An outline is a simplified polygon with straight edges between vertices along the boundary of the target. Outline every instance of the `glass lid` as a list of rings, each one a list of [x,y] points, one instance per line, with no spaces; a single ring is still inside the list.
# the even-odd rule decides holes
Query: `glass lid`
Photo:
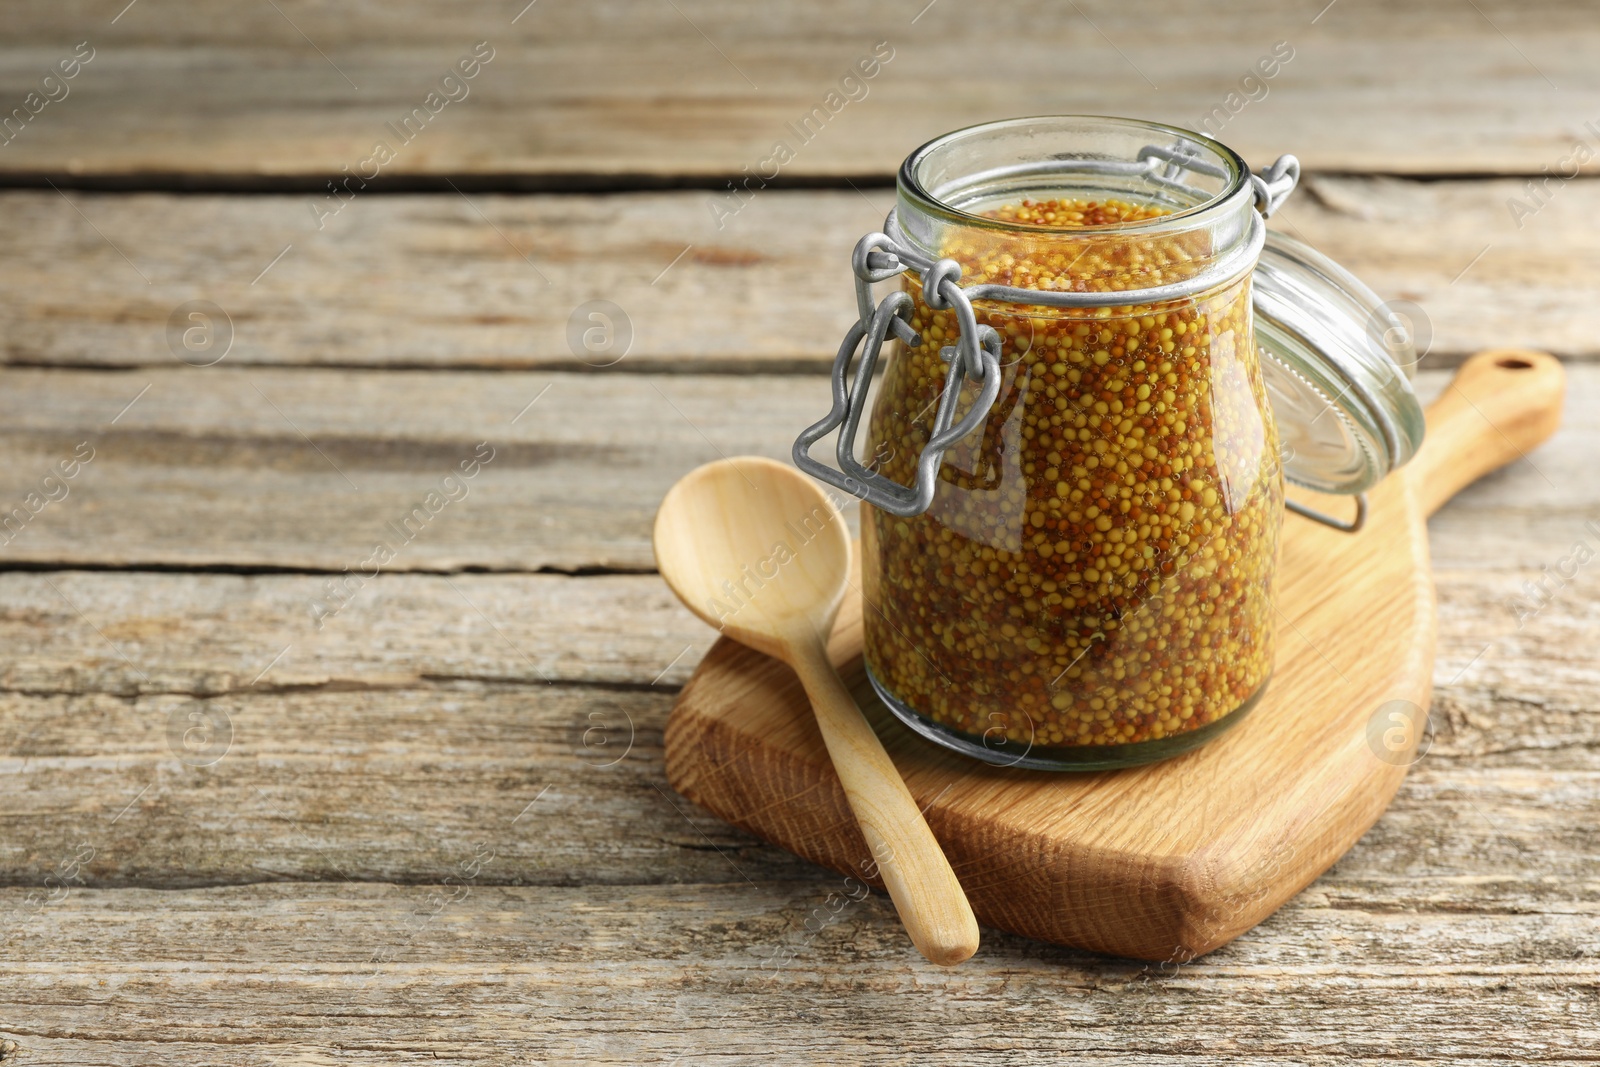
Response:
[[[1264,355],[1263,374],[1279,428],[1286,479],[1316,491],[1351,494],[1363,492],[1413,457],[1424,436],[1424,417],[1410,382],[1417,358],[1409,327],[1372,290],[1323,254],[1281,233],[1269,231],[1252,283],[1256,335]]]

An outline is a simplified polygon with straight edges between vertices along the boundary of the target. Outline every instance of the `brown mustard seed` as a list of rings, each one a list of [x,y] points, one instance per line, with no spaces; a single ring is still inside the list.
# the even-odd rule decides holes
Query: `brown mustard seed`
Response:
[[[977,316],[1003,338],[1001,393],[983,429],[947,452],[931,510],[908,520],[863,507],[867,662],[881,685],[929,719],[988,743],[1003,737],[1037,748],[1130,744],[1178,735],[1220,719],[1247,702],[1265,682],[1274,660],[1272,594],[1283,493],[1276,435],[1251,334],[1248,276],[1196,297],[1161,305],[1084,309],[978,305]],[[1204,267],[1208,251],[1204,234],[1118,235],[1115,226],[1162,216],[1160,209],[1113,201],[1050,200],[1010,205],[989,214],[1012,229],[961,229],[940,252],[963,266],[962,284],[992,282],[1024,288],[1113,292],[1175,281]],[[870,446],[886,476],[909,485],[947,369],[938,352],[959,335],[953,312],[929,309],[914,278],[906,278],[921,346],[897,345],[874,409]],[[958,419],[977,393],[967,387]]]

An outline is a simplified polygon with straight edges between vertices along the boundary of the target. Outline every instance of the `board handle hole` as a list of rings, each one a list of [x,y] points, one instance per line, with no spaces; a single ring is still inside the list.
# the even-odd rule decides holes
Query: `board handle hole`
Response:
[[[1524,358],[1513,356],[1507,356],[1496,360],[1496,365],[1502,368],[1510,370],[1521,370],[1530,369],[1534,366],[1532,362]]]

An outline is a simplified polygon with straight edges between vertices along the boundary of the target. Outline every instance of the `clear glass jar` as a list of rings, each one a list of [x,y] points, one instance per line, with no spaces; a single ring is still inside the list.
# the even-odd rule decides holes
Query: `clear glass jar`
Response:
[[[1290,395],[1295,434],[1319,464],[1301,483],[1356,493],[1407,459],[1420,439],[1421,410],[1379,339],[1395,326],[1371,291],[1304,246],[1280,240],[1262,280],[1287,310],[1279,331],[1291,355],[1265,371],[1254,328],[1252,284],[1267,237],[1263,217],[1293,186],[1299,167],[1287,156],[1260,178],[1224,145],[1181,129],[1121,118],[1062,117],[1013,120],[954,132],[917,149],[900,168],[896,209],[882,234],[867,235],[855,254],[861,317],[835,361],[835,410],[795,444],[801,468],[861,496],[865,662],[872,684],[893,713],[926,738],[991,763],[1046,769],[1104,769],[1146,762],[1189,750],[1238,722],[1259,699],[1273,669],[1275,629],[1273,585],[1286,498],[1273,398]],[[864,467],[852,453],[878,348],[897,334],[872,407]],[[841,426],[837,472],[808,457],[810,443]],[[901,291],[872,309],[869,284],[905,272]],[[852,394],[844,383],[857,345],[865,345]],[[1325,353],[1315,339],[1326,333],[1343,349]]]
[[[1232,722],[1259,697],[1273,663],[1272,589],[1283,494],[1275,428],[1253,339],[1247,263],[1243,272],[1196,296],[1152,305],[1069,308],[975,302],[976,319],[1000,334],[1002,385],[982,431],[947,450],[932,505],[922,516],[898,517],[865,505],[862,520],[866,664],[878,692],[903,718],[979,752],[1098,768],[1140,762],[1188,749]],[[1180,280],[1222,261],[1247,238],[1256,204],[1236,155],[1214,145],[1207,161],[1226,173],[1202,203],[1175,202],[1175,189],[1154,197],[1143,180],[1088,173],[1069,185],[1058,172],[1026,169],[1042,135],[1121,159],[1171,132],[1139,123],[1078,120],[1045,133],[1034,123],[978,128],[944,137],[909,158],[900,175],[899,221],[928,257],[960,263],[963,280],[1031,289],[1116,292]],[[910,481],[946,374],[939,350],[960,334],[954,311],[929,308],[917,278],[905,277],[921,345],[897,343],[873,408],[868,449],[893,481]]]

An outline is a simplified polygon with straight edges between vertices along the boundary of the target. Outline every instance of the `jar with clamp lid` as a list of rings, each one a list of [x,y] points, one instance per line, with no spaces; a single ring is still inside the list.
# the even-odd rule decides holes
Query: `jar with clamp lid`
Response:
[[[1186,752],[1240,720],[1259,698],[1272,672],[1276,618],[1272,598],[1286,481],[1357,497],[1354,520],[1339,520],[1288,501],[1305,518],[1355,530],[1365,513],[1363,491],[1416,452],[1424,422],[1408,378],[1415,359],[1405,323],[1355,278],[1309,247],[1267,229],[1265,218],[1294,189],[1300,167],[1286,155],[1258,176],[1227,146],[1189,131],[1139,120],[1054,116],[993,123],[947,134],[914,151],[900,168],[896,209],[854,249],[858,315],[833,364],[833,410],[798,437],[793,457],[804,471],[861,498],[865,663],[874,688],[897,717],[929,740],[993,764],[1044,769],[1105,769]],[[894,335],[862,447],[856,444],[881,351]],[[836,468],[811,457],[811,446],[837,429]],[[873,285],[900,277],[900,288],[874,303]]]

